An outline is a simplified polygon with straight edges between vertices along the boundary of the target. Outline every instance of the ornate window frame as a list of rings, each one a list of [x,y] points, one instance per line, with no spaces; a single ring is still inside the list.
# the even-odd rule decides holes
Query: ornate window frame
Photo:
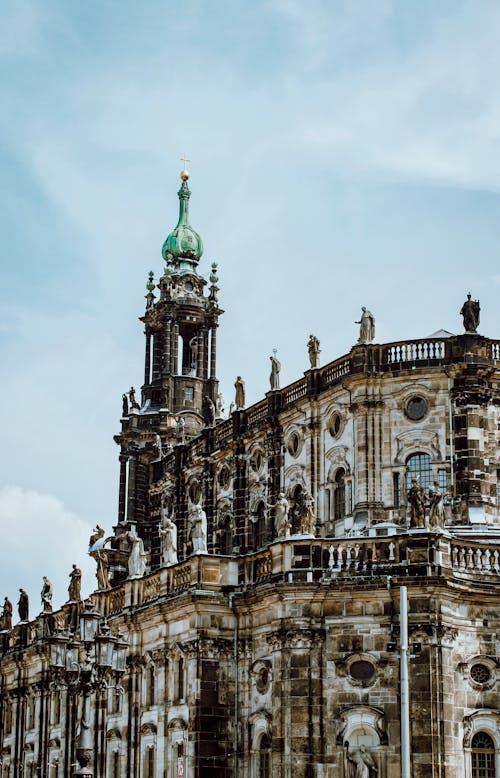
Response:
[[[475,734],[482,731],[487,733],[492,739],[495,747],[495,774],[500,777],[500,711],[492,709],[478,709],[463,719],[463,739],[465,778],[472,778],[472,739]]]
[[[263,736],[266,735],[272,745],[272,718],[271,713],[264,709],[260,709],[249,716],[249,722],[251,729],[251,767],[250,778],[259,778],[259,761],[260,743]]]

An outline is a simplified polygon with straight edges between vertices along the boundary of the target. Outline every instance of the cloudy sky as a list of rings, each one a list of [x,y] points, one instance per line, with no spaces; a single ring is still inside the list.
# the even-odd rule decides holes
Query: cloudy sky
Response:
[[[0,593],[16,600],[20,585],[31,594],[33,616],[40,611],[39,591],[44,573],[54,581],[56,605],[65,599],[68,572],[74,560],[84,567],[85,591],[93,588],[92,565],[85,555],[88,536],[96,521],[110,530],[116,519],[118,468],[113,434],[118,431],[122,391],[141,382],[144,343],[141,326],[147,271],[162,273],[161,244],[176,222],[179,158],[185,150],[191,161],[191,221],[206,243],[200,271],[207,274],[211,261],[218,261],[224,315],[219,333],[219,375],[228,405],[237,373],[245,376],[249,403],[258,400],[268,388],[269,353],[278,348],[284,384],[298,378],[307,366],[306,340],[312,331],[321,339],[323,363],[347,352],[355,341],[361,304],[375,312],[378,342],[425,336],[440,328],[461,332],[459,310],[468,290],[482,301],[481,333],[500,338],[499,194],[500,190],[500,4],[484,0],[252,0],[146,0],[88,0],[84,2],[5,0],[0,5],[0,140],[2,272],[0,315],[2,466],[0,480]]]

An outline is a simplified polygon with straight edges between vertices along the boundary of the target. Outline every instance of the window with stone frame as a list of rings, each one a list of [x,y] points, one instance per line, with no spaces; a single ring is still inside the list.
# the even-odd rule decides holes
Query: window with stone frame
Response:
[[[426,491],[432,487],[434,479],[431,462],[431,458],[428,453],[418,452],[408,457],[406,461],[406,483],[407,491],[411,489],[412,480],[416,479],[420,486]]]
[[[61,718],[61,694],[59,689],[56,689],[53,694],[52,701],[52,713],[51,722],[54,726],[60,724]]]
[[[36,701],[35,697],[29,697],[27,705],[27,729],[29,730],[34,729],[35,725],[36,711]]]
[[[393,504],[395,509],[399,508],[401,504],[401,500],[400,473],[395,471],[393,474]]]
[[[177,701],[183,700],[185,697],[185,665],[183,656],[179,658],[174,664],[174,700]]]
[[[122,696],[123,692],[117,687],[112,687],[109,691],[108,704],[109,714],[115,714],[120,713],[121,708]]]
[[[335,474],[334,480],[333,503],[333,519],[336,520],[343,519],[346,514],[346,498],[345,471],[343,468],[339,468]]]
[[[257,506],[254,515],[255,521],[252,522],[252,545],[254,550],[257,550],[263,547],[269,540],[268,536],[265,505],[263,501],[260,501]]]
[[[150,746],[146,748],[144,756],[144,778],[155,778],[155,750],[153,746]]]
[[[258,778],[270,778],[271,773],[270,745],[269,737],[264,733],[260,739],[258,750]]]
[[[120,773],[120,754],[119,750],[115,749],[111,755],[111,778],[121,778]]]
[[[156,680],[155,667],[151,664],[146,671],[146,706],[150,707],[155,704],[156,692]]]
[[[494,743],[490,735],[483,731],[479,731],[473,737],[471,743],[471,760],[472,778],[497,778],[495,766],[495,748]]]

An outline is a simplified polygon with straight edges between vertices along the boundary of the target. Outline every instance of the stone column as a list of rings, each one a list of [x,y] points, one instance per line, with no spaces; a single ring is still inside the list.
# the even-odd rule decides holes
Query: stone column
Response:
[[[210,351],[210,378],[215,380],[216,376],[216,338],[217,324],[213,324],[210,332],[211,336]]]
[[[165,352],[164,369],[169,375],[172,373],[171,356],[171,333],[172,325],[171,320],[168,320],[166,324],[165,333]]]
[[[127,473],[127,465],[128,457],[122,453],[119,458],[120,466],[119,489],[118,523],[121,523],[125,521],[126,515],[126,495]]]

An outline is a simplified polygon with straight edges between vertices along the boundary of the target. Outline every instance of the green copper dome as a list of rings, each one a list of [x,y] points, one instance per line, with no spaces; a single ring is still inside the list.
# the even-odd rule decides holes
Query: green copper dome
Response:
[[[162,249],[162,256],[167,262],[185,259],[189,261],[193,264],[197,264],[203,252],[203,245],[201,237],[189,224],[189,200],[191,193],[187,184],[188,175],[186,171],[181,172],[182,184],[178,193],[179,199],[179,219],[177,224],[173,231],[169,234],[164,243]]]

